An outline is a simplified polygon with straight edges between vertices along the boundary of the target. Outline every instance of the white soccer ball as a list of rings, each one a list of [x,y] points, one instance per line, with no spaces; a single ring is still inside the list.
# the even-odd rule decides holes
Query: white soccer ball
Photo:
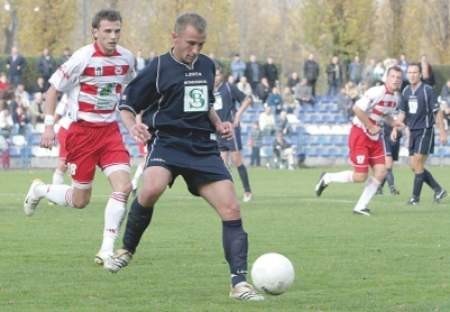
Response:
[[[290,260],[286,257],[280,254],[271,252],[264,254],[257,258],[252,267],[251,271],[251,275],[254,286],[259,290],[274,295],[279,295],[285,292],[290,287],[294,280],[295,276],[294,268]]]

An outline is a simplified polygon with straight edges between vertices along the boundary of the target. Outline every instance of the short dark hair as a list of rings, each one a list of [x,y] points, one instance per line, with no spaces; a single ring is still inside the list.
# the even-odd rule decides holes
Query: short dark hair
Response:
[[[104,9],[96,13],[92,20],[92,28],[98,28],[100,24],[101,21],[104,20],[113,21],[111,22],[117,21],[122,22],[122,18],[120,12],[115,10],[109,9]]]
[[[396,65],[389,67],[387,71],[387,74],[389,74],[391,70],[402,73],[402,70],[400,66]]]
[[[174,32],[178,34],[180,33],[189,25],[193,26],[198,32],[202,33],[202,34],[206,32],[207,24],[206,20],[203,17],[196,13],[184,13],[180,15],[179,15],[176,20],[174,30]]]
[[[421,63],[415,62],[411,63],[410,64],[409,62],[408,67],[414,66],[418,68],[420,73],[422,73],[422,68]]]

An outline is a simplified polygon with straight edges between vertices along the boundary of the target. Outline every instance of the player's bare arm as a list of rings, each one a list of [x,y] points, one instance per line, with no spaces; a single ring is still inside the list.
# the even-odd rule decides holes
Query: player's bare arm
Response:
[[[54,128],[55,118],[54,116],[59,94],[61,94],[51,85],[46,93],[46,98],[44,106],[44,113],[45,115],[44,120],[45,128],[41,138],[40,146],[42,147],[51,149],[55,143],[55,135]]]
[[[132,137],[137,141],[143,143],[147,142],[151,137],[151,135],[149,131],[148,130],[148,126],[143,123],[136,120],[136,116],[131,112],[127,110],[121,110],[120,113],[122,120],[127,128]]]
[[[245,111],[252,103],[252,98],[249,96],[247,96],[242,102],[240,107],[236,113],[236,115],[233,122],[233,126],[236,127],[238,126],[242,115]]]
[[[371,122],[367,114],[363,110],[356,106],[353,106],[353,110],[355,114],[364,125],[369,133],[369,134],[374,135],[380,132],[381,128],[377,125]]]
[[[209,111],[209,115],[208,115],[211,122],[218,133],[224,138],[231,139],[233,136],[233,125],[229,122],[222,122],[216,111],[212,107]]]

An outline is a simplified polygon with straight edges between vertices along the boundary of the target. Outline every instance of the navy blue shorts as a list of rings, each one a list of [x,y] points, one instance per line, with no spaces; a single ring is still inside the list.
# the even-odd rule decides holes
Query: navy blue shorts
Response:
[[[220,151],[238,151],[242,150],[241,130],[240,126],[235,128],[234,129],[234,135],[232,139],[225,139],[218,136],[217,139]]]
[[[176,137],[162,133],[158,133],[153,136],[148,145],[148,153],[146,161],[146,167],[155,166],[160,166],[169,170],[172,174],[172,180],[168,186],[172,186],[177,176],[180,175],[184,178],[190,192],[194,195],[199,196],[198,190],[200,186],[216,181],[227,180],[233,180],[221,157],[217,147],[217,142],[213,140],[207,135],[194,135],[191,133],[186,134],[182,137]]]
[[[418,154],[426,155],[434,153],[434,128],[426,128],[424,129],[418,129],[410,130],[409,149],[409,155],[411,156],[417,153]]]
[[[395,142],[390,139],[390,137],[386,136],[384,136],[384,141],[383,139],[385,151],[386,156],[388,156],[392,157],[393,160],[396,161],[399,159],[400,143],[400,137],[402,136],[399,136]]]

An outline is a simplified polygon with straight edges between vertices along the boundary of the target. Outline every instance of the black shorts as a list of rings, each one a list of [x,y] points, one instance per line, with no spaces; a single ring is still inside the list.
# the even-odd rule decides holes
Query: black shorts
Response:
[[[426,128],[424,129],[418,129],[410,130],[409,149],[409,155],[411,156],[417,153],[418,154],[426,155],[434,153],[434,128]]]
[[[219,146],[219,150],[222,151],[238,151],[242,150],[241,129],[239,125],[238,127],[234,128],[234,135],[232,139],[226,139],[219,137],[217,137],[217,141]]]
[[[172,186],[177,176],[180,175],[184,178],[190,192],[194,195],[199,196],[198,190],[200,186],[216,181],[227,180],[233,180],[221,157],[217,147],[217,142],[211,139],[207,136],[192,135],[192,133],[181,138],[168,135],[155,134],[152,138],[148,145],[148,153],[146,161],[146,167],[155,166],[160,166],[169,170],[172,174],[172,180],[168,186]]]
[[[400,135],[395,142],[390,139],[390,137],[384,136],[384,141],[383,139],[385,151],[386,156],[388,156],[392,157],[393,160],[396,161],[399,159],[400,143]]]

